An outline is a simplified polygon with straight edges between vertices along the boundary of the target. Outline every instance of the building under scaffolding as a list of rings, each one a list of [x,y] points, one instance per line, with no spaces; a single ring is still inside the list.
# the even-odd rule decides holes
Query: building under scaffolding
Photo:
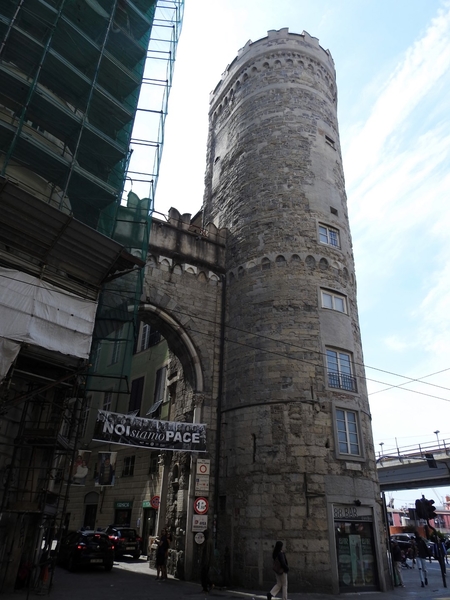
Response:
[[[184,0],[0,0],[0,275],[2,290],[0,306],[0,593],[21,586],[45,586],[52,541],[63,531],[70,479],[69,475],[86,411],[87,388],[96,387],[108,377],[118,393],[128,394],[129,353],[122,352],[111,373],[103,374],[96,369],[95,358],[103,344],[132,346],[135,335],[135,307],[140,296],[142,272],[148,244],[149,224],[162,149],[164,123]]]

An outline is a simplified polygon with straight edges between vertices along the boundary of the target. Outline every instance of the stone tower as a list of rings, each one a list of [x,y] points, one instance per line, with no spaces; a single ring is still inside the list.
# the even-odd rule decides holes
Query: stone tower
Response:
[[[230,560],[225,564],[235,582],[262,587],[272,584],[271,553],[275,540],[283,539],[290,564],[289,589],[330,592],[385,589],[384,577],[380,503],[356,302],[356,285],[337,119],[337,101],[334,62],[329,52],[305,32],[300,35],[281,29],[254,43],[249,41],[226,70],[211,97],[203,221],[228,230],[226,266],[226,317],[224,382],[221,409],[221,437],[217,517],[218,547]]]

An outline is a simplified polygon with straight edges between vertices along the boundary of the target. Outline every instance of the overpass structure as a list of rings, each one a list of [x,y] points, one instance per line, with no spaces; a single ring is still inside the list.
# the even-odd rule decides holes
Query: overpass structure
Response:
[[[381,491],[385,492],[390,491],[408,489],[414,489],[422,487],[436,487],[450,485],[450,440],[439,440],[435,443],[399,448],[389,449],[384,452],[380,451],[377,461],[377,468]]]

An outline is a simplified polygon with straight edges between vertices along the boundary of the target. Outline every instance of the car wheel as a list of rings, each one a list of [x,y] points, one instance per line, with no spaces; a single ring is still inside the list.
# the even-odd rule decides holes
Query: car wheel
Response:
[[[109,571],[108,572],[112,570],[113,566],[113,562],[107,562],[109,563],[105,563],[105,571]]]
[[[74,572],[76,569],[76,565],[73,557],[71,556],[70,556],[67,563],[67,568],[70,572]]]
[[[137,552],[133,554],[133,558],[135,559],[139,559],[141,554],[140,552]]]

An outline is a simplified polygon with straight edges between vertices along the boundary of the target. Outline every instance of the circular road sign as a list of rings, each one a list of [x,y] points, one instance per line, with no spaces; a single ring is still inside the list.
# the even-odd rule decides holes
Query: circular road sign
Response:
[[[209,506],[208,500],[204,497],[200,497],[195,499],[194,504],[194,510],[197,514],[202,515],[207,513]]]
[[[194,538],[196,543],[200,545],[205,542],[205,537],[203,533],[201,532],[197,532]]]
[[[156,510],[158,510],[160,505],[160,497],[158,496],[153,496],[151,499],[150,503],[152,508]]]

